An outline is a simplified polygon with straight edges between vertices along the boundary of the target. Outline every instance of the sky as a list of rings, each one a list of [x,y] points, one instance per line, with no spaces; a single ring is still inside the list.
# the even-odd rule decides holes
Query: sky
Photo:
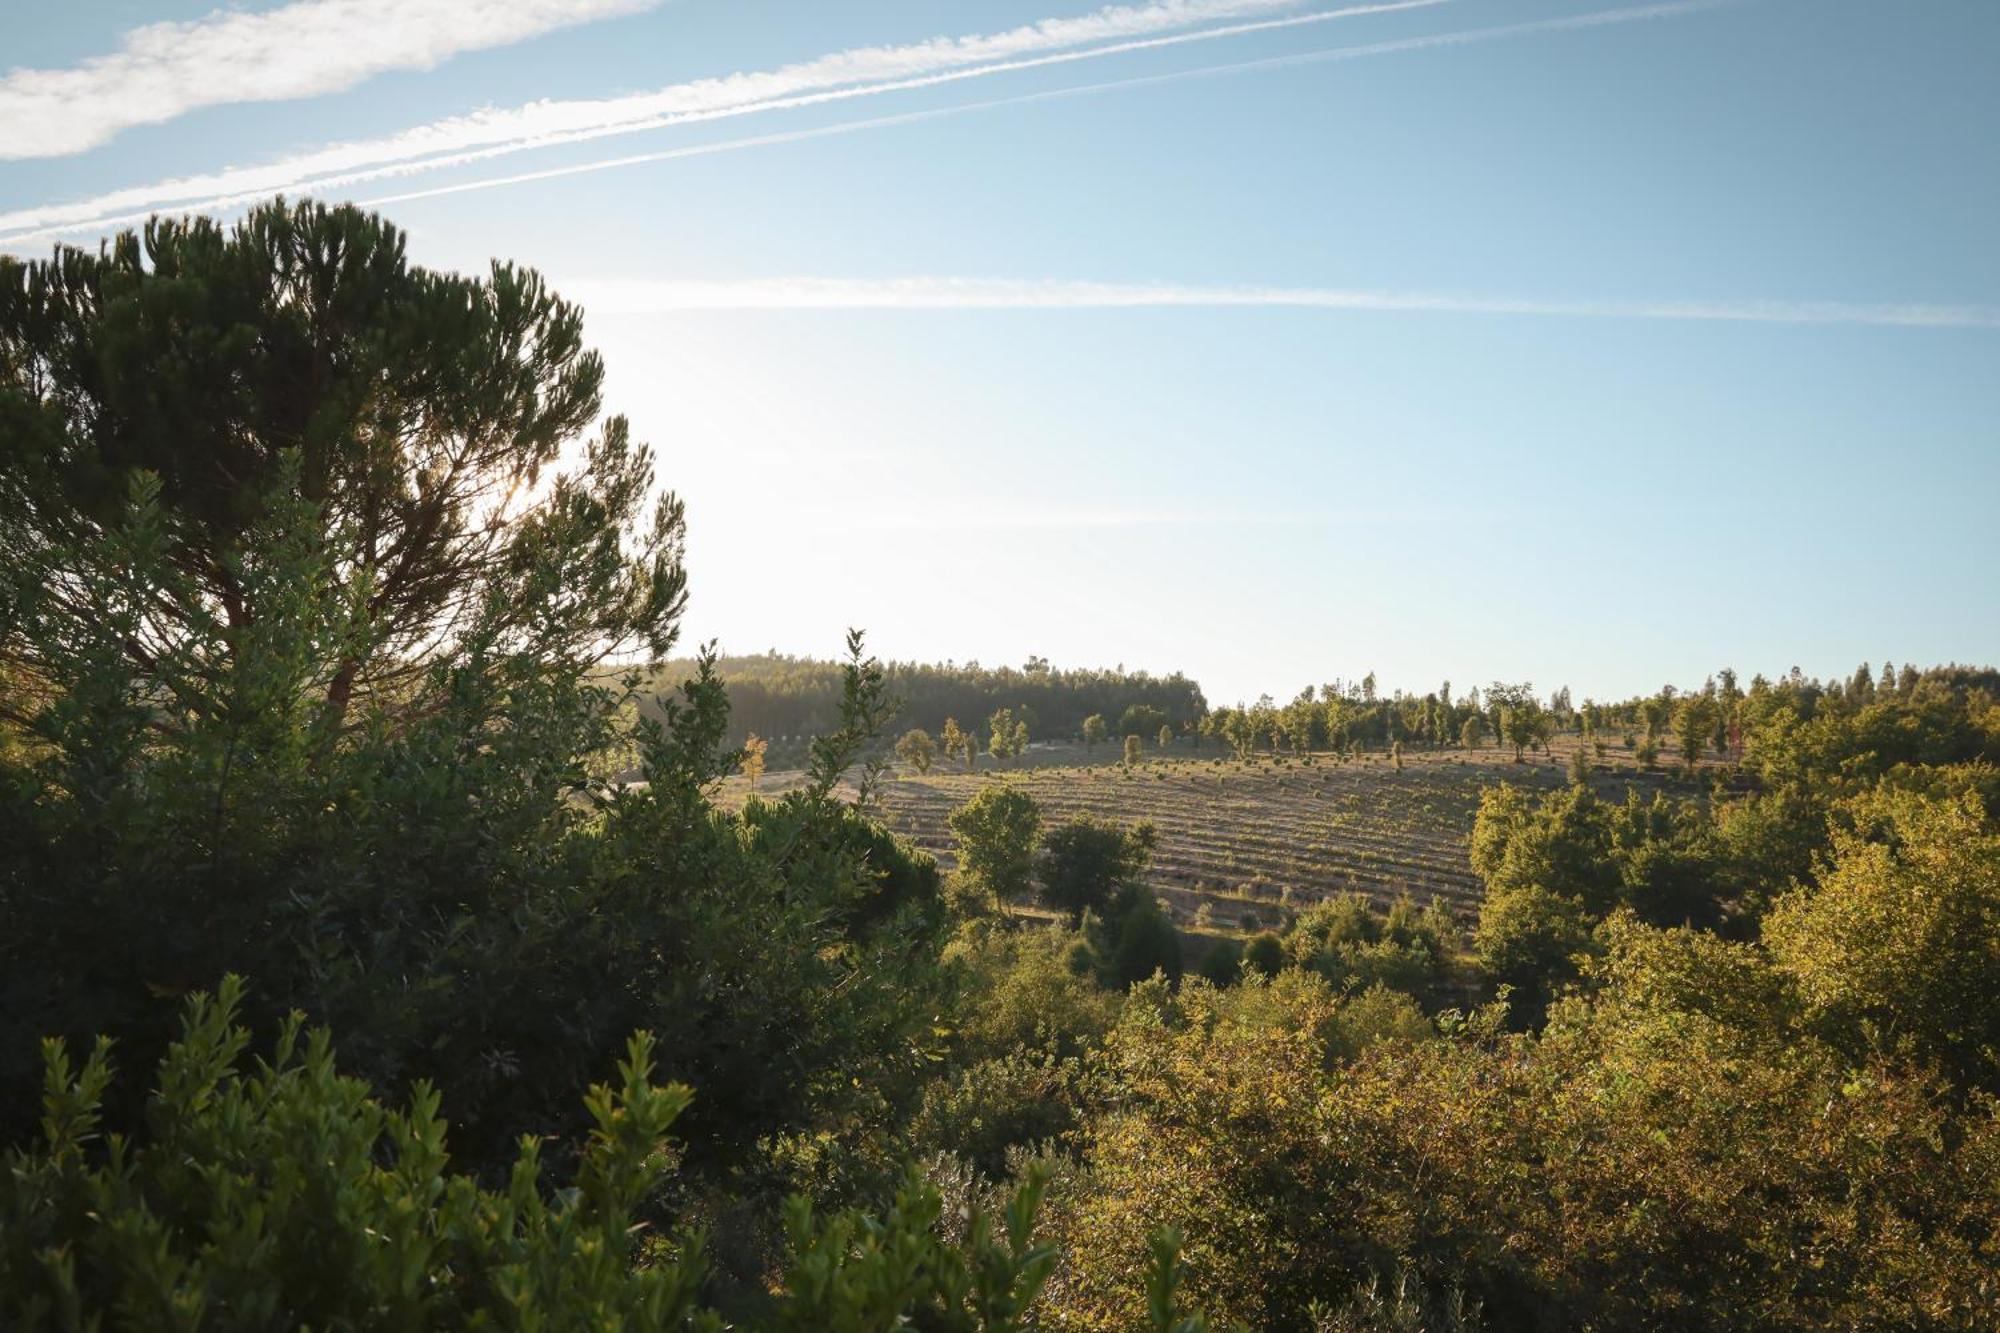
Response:
[[[13,15],[0,65],[0,250],[38,257],[168,211],[231,215],[273,191],[371,204],[407,230],[417,263],[473,271],[499,256],[537,268],[580,304],[607,365],[606,410],[625,413],[689,508],[690,642],[833,657],[851,625],[885,658],[1186,670],[1218,704],[1374,672],[1387,689],[1518,681],[1604,698],[1699,682],[1715,669],[1845,675],[1860,661],[2000,661],[2000,5],[1990,0],[1144,0],[1104,9],[1080,0],[343,0],[74,0]]]

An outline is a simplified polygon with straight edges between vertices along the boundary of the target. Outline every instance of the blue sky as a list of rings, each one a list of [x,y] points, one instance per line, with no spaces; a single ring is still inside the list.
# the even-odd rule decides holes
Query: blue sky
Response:
[[[1653,5],[1571,0],[1153,0],[1100,11],[1076,0],[841,3],[765,0],[298,0],[230,6],[132,1],[61,6],[11,30],[0,86],[0,246],[37,255],[154,208],[213,208],[274,185],[383,204],[425,264],[471,268],[498,254],[538,267],[583,301],[609,368],[608,406],[630,415],[691,511],[692,639],[830,655],[853,623],[887,656],[1187,669],[1221,702],[1375,670],[1392,687],[1523,679],[1604,696],[1699,680],[1716,667],[1846,673],[1858,660],[2000,661],[2000,7],[1989,0],[1767,0]]]

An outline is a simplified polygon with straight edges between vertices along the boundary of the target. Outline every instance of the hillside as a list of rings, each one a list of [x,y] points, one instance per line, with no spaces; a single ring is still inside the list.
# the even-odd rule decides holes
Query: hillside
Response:
[[[1275,927],[1298,908],[1332,895],[1358,891],[1384,906],[1406,892],[1420,904],[1439,897],[1468,924],[1476,916],[1481,885],[1468,864],[1467,848],[1481,789],[1504,782],[1544,791],[1563,789],[1576,737],[1558,737],[1547,755],[1516,765],[1503,749],[1452,749],[1408,753],[1399,771],[1387,755],[1373,754],[1343,762],[1328,754],[1241,760],[1191,751],[1150,758],[1129,772],[1117,760],[1117,746],[1048,743],[1002,766],[987,758],[970,774],[957,762],[921,775],[901,764],[886,772],[879,794],[883,822],[950,867],[956,862],[947,816],[985,784],[1006,781],[1030,793],[1050,824],[1086,815],[1155,825],[1159,838],[1148,883],[1182,928],[1196,928],[1204,905],[1214,930]],[[1613,747],[1591,781],[1605,798],[1622,802],[1626,789],[1692,791],[1697,786],[1665,769],[1647,771]],[[799,773],[770,772],[757,784],[760,794],[777,794],[797,784]],[[740,807],[750,788],[737,776],[721,792],[722,803]]]

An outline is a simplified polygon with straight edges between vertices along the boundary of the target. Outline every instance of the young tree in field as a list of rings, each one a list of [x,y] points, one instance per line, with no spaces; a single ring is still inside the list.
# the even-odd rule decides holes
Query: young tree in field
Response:
[[[1574,784],[1586,783],[1592,771],[1589,742],[1580,739],[1579,743],[1571,756],[1569,768],[1569,779]]]
[[[1485,730],[1485,719],[1483,713],[1474,710],[1466,718],[1460,730],[1459,740],[1461,745],[1468,750],[1476,750],[1480,747]]]
[[[1002,708],[994,713],[989,720],[989,738],[987,748],[989,754],[997,760],[1004,760],[1015,754],[1014,745],[1016,722],[1012,709]]]
[[[1136,765],[1142,761],[1142,743],[1138,735],[1129,735],[1125,737],[1123,748],[1123,762],[1128,768]]]
[[[1136,883],[1148,865],[1157,840],[1153,825],[1144,822],[1129,830],[1119,825],[1087,816],[1053,828],[1044,835],[1042,855],[1037,868],[1041,902],[1068,914],[1072,928],[1080,926],[1087,910],[1102,913],[1121,888]]]
[[[948,823],[959,840],[959,860],[964,869],[1002,900],[1024,894],[1031,885],[1036,841],[1041,821],[1039,807],[1029,795],[1011,786],[991,784],[950,815]]]
[[[1316,699],[1314,689],[1309,686],[1278,714],[1278,726],[1294,751],[1302,755],[1308,752],[1320,738],[1324,728],[1323,705]]]
[[[1010,740],[1010,749],[1012,757],[1018,757],[1024,753],[1028,747],[1030,739],[1028,724],[1023,720],[1017,720],[1014,724]]]
[[[921,774],[927,774],[935,761],[938,747],[929,733],[921,729],[912,729],[905,732],[896,744],[896,754],[901,761]]]
[[[747,780],[751,792],[756,791],[758,783],[765,773],[768,744],[764,739],[752,733],[746,739],[742,747],[740,770]]]
[[[1523,762],[1524,752],[1543,739],[1546,714],[1535,697],[1530,684],[1509,685],[1495,682],[1487,691],[1488,705],[1499,710],[1498,735],[1515,750],[1515,763]]]
[[[377,721],[418,717],[438,704],[439,666],[522,641],[586,667],[617,655],[666,654],[685,598],[682,506],[653,487],[651,453],[613,416],[579,449],[601,406],[602,361],[583,345],[581,310],[559,299],[534,271],[496,262],[483,276],[430,271],[408,263],[400,230],[355,207],[276,202],[256,207],[230,229],[208,219],[157,219],[94,253],[68,249],[54,263],[0,261],[0,559],[18,569],[61,547],[110,552],[101,535],[123,515],[134,475],[156,477],[164,553],[182,577],[159,593],[122,650],[135,671],[159,674],[172,693],[154,715],[158,725],[212,708],[242,649],[288,595],[245,574],[243,550],[280,510],[299,505],[328,567],[320,605],[329,652],[305,680],[325,745],[347,732],[363,702]],[[36,590],[43,613],[85,617],[92,570],[74,564]],[[0,662],[41,676],[44,660],[34,639],[0,635]]]
[[[1681,701],[1674,715],[1674,727],[1682,758],[1688,771],[1694,772],[1703,750],[1709,728],[1708,713],[1705,700],[1697,696],[1688,696]]]
[[[1164,752],[1171,748],[1175,738],[1172,726],[1163,724],[1159,729],[1157,741],[1159,748]]]
[[[1092,714],[1084,719],[1081,728],[1081,736],[1088,750],[1094,750],[1095,745],[1107,739],[1108,725],[1102,714]]]
[[[939,743],[946,760],[962,757],[969,770],[973,765],[973,750],[971,736],[961,729],[955,718],[946,717],[940,732]]]

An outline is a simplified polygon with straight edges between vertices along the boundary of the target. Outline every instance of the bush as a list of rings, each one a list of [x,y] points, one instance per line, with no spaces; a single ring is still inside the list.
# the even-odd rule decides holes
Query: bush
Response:
[[[1116,943],[1110,953],[1109,981],[1120,988],[1129,987],[1162,972],[1169,981],[1178,980],[1183,970],[1182,950],[1179,934],[1166,914],[1149,898],[1125,910],[1116,922]]]
[[[948,823],[959,840],[959,860],[964,869],[985,884],[998,897],[1006,901],[1027,892],[1032,880],[1036,840],[1041,821],[1040,811],[1032,797],[1012,786],[988,786],[950,814]]]
[[[1097,985],[1098,956],[1083,938],[1057,929],[1013,929],[995,921],[969,924],[944,954],[960,981],[958,1053],[971,1064],[1021,1053],[1069,1058],[1094,1050],[1116,1019],[1120,999]]]
[[[234,1024],[242,984],[228,978],[216,999],[194,996],[147,1105],[147,1133],[131,1140],[100,1137],[101,1096],[113,1077],[105,1040],[77,1070],[60,1041],[46,1043],[41,1142],[9,1153],[0,1182],[0,1315],[11,1329],[98,1326],[251,1330],[275,1327],[611,1327],[640,1330],[725,1327],[699,1300],[705,1267],[700,1236],[645,1227],[646,1206],[676,1165],[665,1137],[693,1095],[685,1087],[652,1085],[652,1039],[633,1037],[615,1086],[595,1085],[585,1099],[592,1128],[567,1189],[545,1188],[538,1140],[525,1139],[502,1189],[449,1173],[437,1092],[419,1083],[404,1111],[383,1108],[359,1081],[336,1073],[326,1033],[303,1034],[296,1014],[283,1024],[270,1060],[238,1070],[250,1034]],[[800,1199],[788,1208],[791,1249],[783,1287],[756,1325],[800,1329],[918,1325],[1018,1329],[1052,1270],[1056,1255],[1031,1235],[1042,1186],[1033,1180],[1015,1197],[998,1235],[987,1217],[974,1217],[962,1248],[940,1239],[937,1192],[911,1182],[882,1219],[842,1212],[818,1224]]]
[[[1226,938],[1213,941],[1202,957],[1197,969],[1199,975],[1217,986],[1231,985],[1240,977],[1245,954],[1244,946],[1235,940]]]
[[[1035,868],[1042,903],[1068,913],[1073,928],[1080,925],[1086,912],[1102,912],[1121,889],[1138,881],[1148,865],[1157,839],[1151,824],[1142,823],[1132,828],[1087,816],[1051,828],[1043,837],[1042,851]]]
[[[1070,1150],[1082,1120],[1085,1076],[1079,1059],[1016,1052],[973,1063],[929,1083],[910,1129],[910,1142],[920,1153],[945,1152],[970,1163],[991,1180],[1003,1179],[1011,1150],[1044,1146]]]
[[[1276,932],[1264,931],[1255,936],[1245,948],[1245,960],[1249,967],[1266,977],[1276,976],[1285,963],[1286,956],[1284,942]]]

